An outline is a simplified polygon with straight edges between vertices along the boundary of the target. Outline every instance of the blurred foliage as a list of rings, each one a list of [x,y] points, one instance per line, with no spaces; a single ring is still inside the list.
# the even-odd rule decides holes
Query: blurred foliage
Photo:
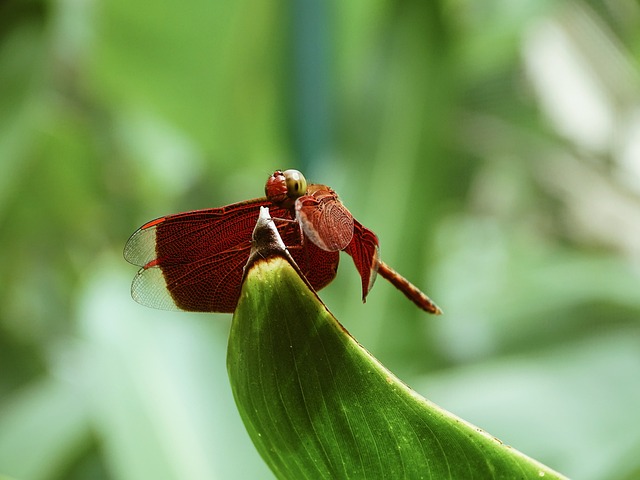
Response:
[[[266,177],[276,168],[303,166],[308,179],[334,187],[357,218],[379,234],[384,259],[420,286],[446,311],[442,318],[427,318],[381,279],[362,306],[357,275],[346,257],[335,281],[320,295],[363,345],[422,394],[559,471],[575,478],[633,479],[638,474],[640,375],[638,268],[640,228],[640,8],[636,2],[538,1],[333,2],[322,9],[304,2],[252,4],[195,0],[188,5],[149,1],[9,0],[0,3],[0,314],[0,473],[20,479],[101,478],[268,478],[270,474],[253,449],[233,405],[224,365],[229,316],[171,314],[138,307],[127,295],[133,271],[120,257],[124,241],[142,222],[163,214],[224,204],[261,195]]]

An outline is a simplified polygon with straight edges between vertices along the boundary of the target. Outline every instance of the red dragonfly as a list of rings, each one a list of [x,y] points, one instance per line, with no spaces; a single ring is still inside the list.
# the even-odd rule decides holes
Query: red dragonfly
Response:
[[[336,193],[325,185],[309,184],[298,170],[275,171],[267,181],[265,188],[266,197],[241,202],[218,208],[198,210],[161,217],[144,224],[129,238],[124,250],[124,257],[128,262],[141,267],[133,281],[131,289],[133,299],[144,305],[162,309],[201,312],[234,312],[240,295],[243,269],[249,257],[252,234],[261,206],[269,207],[271,217],[284,220],[276,223],[279,232],[290,253],[309,282],[316,290],[320,290],[332,281],[337,272],[340,251],[344,251],[351,256],[361,277],[363,303],[378,273],[392,283],[420,308],[430,313],[438,314],[442,311],[420,290],[378,258],[379,243],[376,235],[357,221],[340,201]]]

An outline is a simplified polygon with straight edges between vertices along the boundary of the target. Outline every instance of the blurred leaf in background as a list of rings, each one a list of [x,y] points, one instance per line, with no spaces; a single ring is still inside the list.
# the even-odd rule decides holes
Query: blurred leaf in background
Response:
[[[96,478],[269,478],[269,474],[251,445],[233,405],[223,362],[230,316],[157,313],[134,304],[127,293],[133,272],[120,255],[128,235],[145,221],[167,213],[216,206],[262,195],[265,178],[276,168],[303,167],[309,180],[333,186],[357,219],[379,234],[382,258],[429,293],[446,312],[440,319],[426,317],[390,286],[378,281],[365,305],[361,305],[358,276],[346,257],[335,282],[320,293],[323,299],[363,345],[422,394],[570,477],[622,479],[638,477],[640,370],[638,270],[640,227],[640,8],[635,2],[533,1],[335,2],[320,8],[307,2],[256,4],[196,0],[187,6],[165,2],[111,0],[7,1],[0,3],[0,368],[0,474],[27,479]]]

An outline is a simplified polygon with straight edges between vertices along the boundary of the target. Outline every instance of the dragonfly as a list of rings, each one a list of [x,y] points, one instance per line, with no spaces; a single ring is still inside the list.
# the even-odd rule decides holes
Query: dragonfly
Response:
[[[143,305],[159,309],[198,312],[232,313],[236,308],[242,287],[243,271],[251,250],[252,233],[262,206],[268,207],[284,243],[302,273],[317,292],[329,284],[336,277],[340,250],[350,255],[361,278],[362,298],[364,303],[379,273],[421,309],[432,314],[440,314],[441,310],[428,296],[379,258],[379,242],[376,234],[356,220],[330,187],[320,184],[308,184],[301,172],[290,169],[274,171],[265,184],[265,197],[240,202],[221,207],[190,211],[161,217],[146,223],[131,235],[124,248],[124,258],[130,263],[140,267],[132,283],[131,292],[133,299]]]

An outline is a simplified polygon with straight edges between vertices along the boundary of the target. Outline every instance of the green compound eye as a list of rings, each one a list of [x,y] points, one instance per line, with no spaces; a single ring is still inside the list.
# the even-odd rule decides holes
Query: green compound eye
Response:
[[[283,172],[285,178],[285,182],[287,189],[287,197],[294,199],[306,194],[307,190],[307,183],[305,178],[301,172],[294,169],[290,169]]]

